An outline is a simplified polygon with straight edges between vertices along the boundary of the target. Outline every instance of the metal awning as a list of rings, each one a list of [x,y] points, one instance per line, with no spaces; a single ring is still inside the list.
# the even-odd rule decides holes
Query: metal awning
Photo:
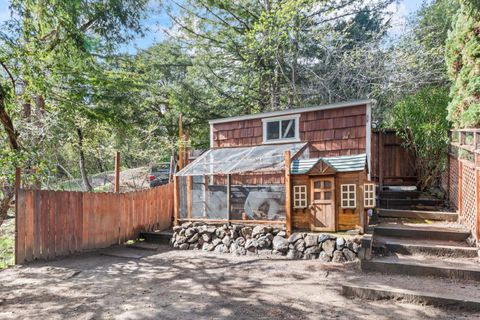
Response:
[[[307,143],[296,143],[280,144],[264,145],[249,147],[226,148],[210,149],[175,175],[180,176],[194,176],[219,175],[253,172],[272,171],[284,170],[285,163],[284,158],[285,151],[290,151],[292,157],[306,149]]]

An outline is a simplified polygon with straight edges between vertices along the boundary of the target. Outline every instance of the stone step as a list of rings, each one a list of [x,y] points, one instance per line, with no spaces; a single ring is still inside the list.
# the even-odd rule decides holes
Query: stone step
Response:
[[[173,234],[173,231],[169,230],[164,230],[166,231],[160,231],[142,232],[139,234],[139,238],[144,239],[145,242],[156,244],[169,244]]]
[[[435,277],[464,280],[480,281],[480,265],[477,260],[468,261],[462,260],[462,262],[441,260],[432,258],[426,259],[420,256],[416,258],[410,257],[408,258],[396,256],[392,256],[388,257],[377,257],[371,260],[361,260],[361,267],[363,271],[372,271],[387,274],[400,274],[412,276]]]
[[[456,297],[452,297],[451,291],[442,293],[417,290],[410,290],[401,288],[397,288],[383,285],[382,286],[368,285],[344,284],[346,285],[342,285],[342,295],[349,297],[354,297],[369,300],[383,300],[387,299],[394,300],[401,300],[408,303],[414,303],[430,305],[450,310],[453,308],[458,308],[469,311],[480,311],[480,299],[473,299],[469,296],[469,292],[463,292],[463,295]]]
[[[462,228],[444,227],[438,227],[425,224],[412,225],[392,224],[379,224],[374,227],[374,235],[393,237],[406,238],[425,239],[434,240],[457,241],[457,242],[464,241],[470,236],[470,231]]]
[[[412,210],[400,209],[386,209],[382,208],[378,210],[378,216],[385,218],[403,218],[408,219],[429,220],[452,221],[458,221],[458,214],[453,212],[429,211]]]
[[[423,255],[439,257],[458,258],[478,258],[478,249],[474,247],[469,247],[466,242],[458,242],[438,240],[434,241],[430,240],[422,240],[399,238],[384,237],[376,236],[373,246],[374,250],[381,252],[385,250],[387,254],[395,253],[405,255]]]

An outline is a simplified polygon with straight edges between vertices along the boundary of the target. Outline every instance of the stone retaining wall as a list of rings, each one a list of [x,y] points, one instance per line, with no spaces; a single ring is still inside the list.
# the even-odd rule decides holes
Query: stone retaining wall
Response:
[[[224,225],[219,226],[187,222],[179,226],[175,226],[173,235],[171,239],[171,245],[175,248],[186,250],[197,250],[212,251],[220,253],[230,253],[238,255],[250,255],[261,254],[282,255],[292,259],[319,259],[324,262],[333,262],[340,263],[356,260],[361,248],[361,237],[347,238],[339,237],[329,234],[294,233],[286,239],[285,231],[271,226],[257,225],[258,226]]]

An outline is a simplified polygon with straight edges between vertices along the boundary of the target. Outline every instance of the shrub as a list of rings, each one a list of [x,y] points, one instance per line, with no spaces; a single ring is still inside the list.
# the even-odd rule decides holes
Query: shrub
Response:
[[[416,158],[415,167],[418,179],[417,186],[422,191],[427,189],[435,184],[445,168],[448,143],[448,131],[450,127],[450,123],[447,119],[447,106],[449,101],[448,92],[445,88],[425,88],[419,91],[415,94],[407,97],[395,105],[392,111],[391,126],[396,130],[398,135],[404,140],[404,146],[408,149],[412,151]]]

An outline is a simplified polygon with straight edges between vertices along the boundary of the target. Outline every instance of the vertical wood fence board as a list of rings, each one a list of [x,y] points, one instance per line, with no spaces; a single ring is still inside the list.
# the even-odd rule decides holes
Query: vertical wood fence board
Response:
[[[67,198],[66,202],[67,206],[66,210],[65,211],[65,228],[67,232],[65,233],[66,237],[66,243],[67,247],[66,250],[66,254],[72,254],[73,252],[73,237],[74,231],[73,227],[74,221],[74,216],[73,212],[74,210],[73,205],[74,207],[73,201],[74,203],[74,194],[70,192],[66,192],[65,194]]]
[[[40,259],[46,259],[48,256],[48,215],[44,213],[48,213],[48,207],[49,191],[38,191],[40,198],[40,204],[39,219],[41,226],[41,234],[39,235],[40,239],[40,244],[41,250]]]
[[[17,203],[18,212],[16,212],[17,231],[16,255],[16,263],[21,264],[25,262],[25,227],[26,223],[25,214],[26,207],[25,198],[25,191],[21,189],[18,192],[18,205]]]
[[[56,254],[55,241],[55,219],[56,193],[52,191],[52,192],[49,193],[48,204],[49,202],[48,209],[48,259],[52,259],[54,258]]]
[[[25,193],[26,199],[26,205],[27,209],[25,212],[26,229],[25,234],[25,243],[26,247],[25,260],[28,261],[32,261],[33,253],[33,238],[34,218],[33,220],[34,213],[33,198],[33,194],[31,190],[27,190]]]
[[[38,259],[41,255],[41,242],[40,237],[42,228],[40,219],[41,207],[41,196],[39,191],[34,189],[33,193],[34,199],[34,211],[33,209],[34,214],[34,218],[33,239],[34,243],[33,244],[33,257]]]
[[[90,202],[89,193],[83,193],[82,196],[82,248],[87,249],[89,248],[89,215],[90,207],[91,203]]]

